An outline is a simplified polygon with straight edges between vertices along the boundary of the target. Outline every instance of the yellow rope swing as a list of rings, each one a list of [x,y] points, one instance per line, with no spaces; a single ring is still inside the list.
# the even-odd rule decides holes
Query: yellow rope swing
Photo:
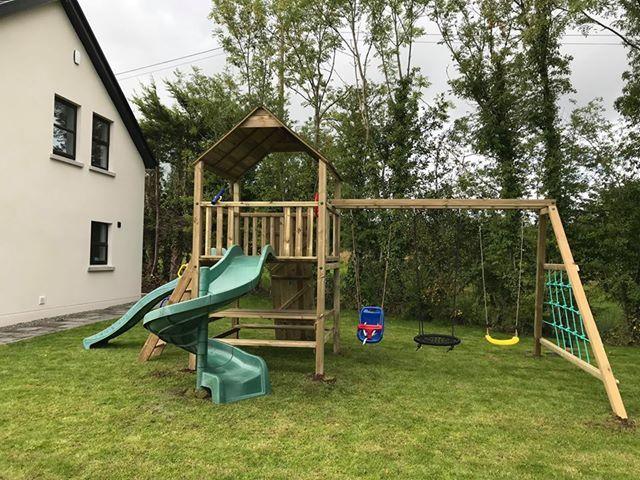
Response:
[[[520,306],[520,300],[522,277],[522,270],[524,243],[524,217],[521,224],[520,241],[520,254],[518,272],[518,283],[517,298],[515,318],[515,328],[514,335],[508,339],[495,339],[491,334],[488,313],[488,307],[485,274],[485,268],[482,229],[482,224],[479,225],[479,235],[480,247],[481,265],[483,292],[486,331],[485,338],[489,343],[498,346],[512,346],[519,343],[518,327]]]

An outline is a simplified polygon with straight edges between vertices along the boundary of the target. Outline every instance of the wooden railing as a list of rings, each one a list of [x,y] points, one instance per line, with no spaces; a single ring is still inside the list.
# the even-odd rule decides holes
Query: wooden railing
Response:
[[[314,260],[317,256],[317,223],[316,202],[226,202],[213,205],[204,202],[200,205],[204,212],[204,231],[203,258],[216,258],[220,256],[223,249],[235,244],[239,245],[247,255],[258,255],[265,245],[271,245],[279,259],[289,259]],[[328,260],[338,259],[338,234],[337,223],[338,213],[334,211],[327,211],[327,254]]]

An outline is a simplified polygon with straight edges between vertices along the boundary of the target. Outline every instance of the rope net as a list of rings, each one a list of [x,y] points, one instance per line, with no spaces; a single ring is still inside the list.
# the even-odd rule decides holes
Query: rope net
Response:
[[[545,287],[546,293],[545,300],[546,310],[543,322],[551,327],[555,336],[556,345],[587,363],[591,363],[590,342],[585,332],[582,316],[577,307],[575,302],[572,287],[564,271],[546,271]]]

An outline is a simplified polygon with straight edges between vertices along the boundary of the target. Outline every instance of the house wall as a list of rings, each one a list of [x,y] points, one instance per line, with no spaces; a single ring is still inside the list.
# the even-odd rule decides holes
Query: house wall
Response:
[[[46,317],[105,307],[135,300],[140,296],[145,169],[143,162],[82,45],[62,8],[57,1],[0,18],[0,326]],[[76,152],[78,166],[51,159],[54,98],[57,94],[79,105]],[[114,177],[90,170],[92,116],[94,112],[112,120],[109,170],[115,173]],[[109,242],[109,271],[89,271],[90,225],[91,220],[110,223]],[[73,63],[74,49],[81,53],[80,66]],[[40,296],[46,297],[44,305],[39,305]]]

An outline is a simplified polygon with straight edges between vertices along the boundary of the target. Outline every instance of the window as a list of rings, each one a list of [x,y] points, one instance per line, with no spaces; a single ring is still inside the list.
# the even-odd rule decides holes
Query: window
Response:
[[[106,265],[108,261],[108,238],[109,224],[106,223],[91,221],[91,236],[90,259],[90,265]]]
[[[53,153],[75,160],[76,140],[77,114],[77,106],[57,96],[55,97],[54,112],[53,147]]]
[[[110,130],[111,122],[100,116],[94,113],[93,117],[92,138],[92,142],[91,165],[101,169],[108,170],[109,164],[109,152]]]

